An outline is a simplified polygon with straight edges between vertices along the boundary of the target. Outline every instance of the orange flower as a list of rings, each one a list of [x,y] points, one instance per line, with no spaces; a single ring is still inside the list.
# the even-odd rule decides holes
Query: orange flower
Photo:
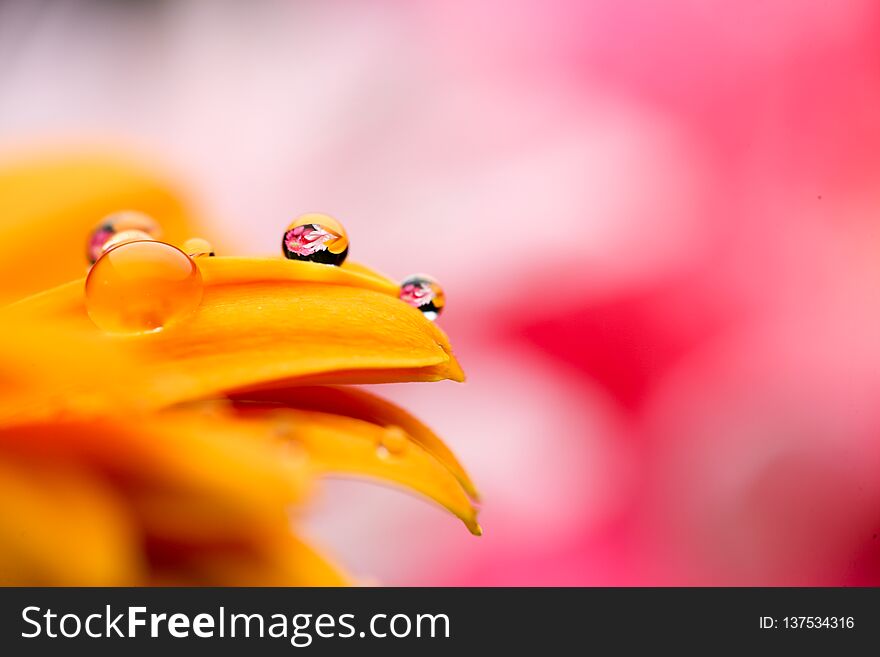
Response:
[[[85,313],[83,243],[95,220],[117,209],[135,208],[159,217],[169,242],[179,243],[195,234],[182,204],[163,185],[123,164],[91,159],[29,166],[0,173],[0,212],[3,216],[0,268],[9,284],[0,290],[0,299],[18,300],[0,311],[0,584],[138,585],[143,584],[332,585],[348,581],[335,567],[295,537],[291,516],[307,499],[314,478],[331,472],[383,480],[417,491],[457,515],[473,533],[478,534],[475,486],[449,449],[423,424],[398,407],[346,384],[370,382],[464,380],[446,336],[417,310],[398,300],[399,285],[362,266],[346,263],[341,267],[268,258],[221,257],[196,259],[205,285],[200,307],[192,317],[158,333],[115,337],[101,332]]]

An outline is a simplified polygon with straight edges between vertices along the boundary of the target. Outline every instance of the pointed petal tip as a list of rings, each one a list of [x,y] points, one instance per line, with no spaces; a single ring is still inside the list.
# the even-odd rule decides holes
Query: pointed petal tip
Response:
[[[446,354],[448,358],[443,371],[443,375],[445,379],[458,383],[464,383],[466,380],[466,375],[458,360],[453,353],[449,344],[437,343]]]
[[[460,366],[457,361],[453,360],[450,364],[449,380],[458,383],[465,383],[467,379],[466,375]]]

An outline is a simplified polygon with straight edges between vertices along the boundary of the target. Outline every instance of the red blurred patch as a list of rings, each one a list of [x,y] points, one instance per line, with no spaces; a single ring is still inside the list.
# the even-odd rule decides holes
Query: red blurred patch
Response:
[[[723,310],[710,294],[698,289],[690,282],[678,280],[648,289],[641,289],[603,299],[584,299],[564,308],[551,308],[552,314],[537,318],[514,329],[515,336],[526,340],[551,357],[576,369],[601,386],[627,410],[636,411],[664,373],[690,351],[716,334],[729,323],[732,312],[730,308]]]

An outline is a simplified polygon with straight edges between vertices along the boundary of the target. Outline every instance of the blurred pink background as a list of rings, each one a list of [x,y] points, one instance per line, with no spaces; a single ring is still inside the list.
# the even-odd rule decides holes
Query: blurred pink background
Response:
[[[215,225],[217,236],[243,253],[275,253],[285,222],[306,210],[332,213],[346,223],[354,258],[398,277],[426,270],[443,282],[450,303],[441,321],[470,377],[468,384],[385,386],[379,392],[406,405],[448,439],[484,491],[484,538],[475,540],[451,517],[399,492],[353,482],[327,481],[305,520],[306,533],[364,581],[398,585],[845,585],[880,584],[880,5],[871,0],[507,2],[104,2],[0,3],[0,154],[44,144],[94,145],[137,154],[173,173]]]

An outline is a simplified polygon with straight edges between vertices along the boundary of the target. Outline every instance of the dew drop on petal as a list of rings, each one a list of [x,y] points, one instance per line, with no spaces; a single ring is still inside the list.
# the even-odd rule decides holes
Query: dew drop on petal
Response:
[[[348,256],[349,243],[347,234],[341,223],[328,215],[313,213],[300,216],[289,225],[285,231],[282,241],[282,249],[286,258],[293,260],[307,261],[340,266]]]
[[[89,316],[98,327],[107,333],[128,335],[159,331],[189,317],[200,305],[204,289],[201,273],[193,260],[176,247],[157,241],[136,241],[123,244],[108,251],[93,266],[86,280],[86,308]]]
[[[394,426],[387,427],[381,439],[380,446],[384,448],[389,454],[399,454],[405,451],[408,443],[408,436],[400,427]]]
[[[121,211],[105,217],[90,234],[87,246],[87,257],[90,264],[94,264],[107,249],[105,244],[117,234],[127,231],[140,231],[147,234],[151,239],[159,239],[162,235],[161,225],[151,217],[138,211]]]
[[[438,282],[431,277],[423,274],[418,274],[406,278],[401,284],[400,299],[421,311],[430,320],[435,320],[442,311],[445,305],[445,294]]]
[[[208,241],[202,238],[191,238],[184,243],[182,250],[191,257],[213,257],[216,255],[212,244]]]

